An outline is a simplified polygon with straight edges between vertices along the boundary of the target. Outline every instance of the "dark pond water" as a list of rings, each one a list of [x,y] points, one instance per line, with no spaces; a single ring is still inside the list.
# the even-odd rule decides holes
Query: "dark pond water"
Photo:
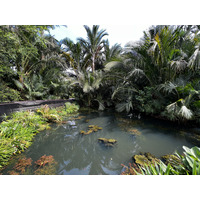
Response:
[[[96,175],[106,174],[113,175],[120,174],[123,170],[122,164],[128,165],[133,155],[142,152],[149,152],[157,157],[167,154],[174,153],[177,149],[181,154],[183,145],[190,147],[195,146],[195,140],[187,136],[188,131],[184,131],[177,128],[173,128],[168,125],[156,120],[151,119],[131,119],[112,112],[94,112],[89,114],[79,114],[84,118],[70,120],[67,124],[57,125],[52,125],[52,129],[41,132],[36,136],[32,145],[23,153],[27,158],[31,158],[33,163],[44,155],[52,155],[57,163],[54,173],[60,175],[89,175],[87,174]],[[89,125],[97,125],[103,128],[102,129],[89,135],[80,135],[81,130],[87,131]],[[98,138],[111,138],[117,140],[117,142],[112,148],[98,142]],[[3,174],[8,174],[6,173],[13,168],[13,163],[4,170]],[[29,174],[34,174],[33,169],[26,173]]]

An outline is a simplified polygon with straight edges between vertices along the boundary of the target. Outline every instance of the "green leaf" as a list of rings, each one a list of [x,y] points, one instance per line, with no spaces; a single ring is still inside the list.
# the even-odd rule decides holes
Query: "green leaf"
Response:
[[[191,150],[192,154],[200,161],[200,148],[196,147],[193,147]]]
[[[192,175],[197,175],[197,170],[196,167],[197,169],[196,161],[194,161],[192,171]]]

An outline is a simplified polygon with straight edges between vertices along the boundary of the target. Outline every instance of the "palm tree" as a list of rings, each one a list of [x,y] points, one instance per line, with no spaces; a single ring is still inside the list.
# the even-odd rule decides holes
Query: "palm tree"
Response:
[[[104,48],[105,48],[105,59],[106,63],[111,62],[109,61],[119,60],[122,52],[122,47],[118,44],[117,43],[110,47],[109,41],[107,40],[106,40]]]
[[[93,73],[95,70],[95,64],[100,56],[102,56],[103,53],[105,40],[103,40],[103,37],[107,35],[108,35],[105,31],[107,30],[100,30],[99,32],[99,25],[93,25],[92,29],[91,29],[86,25],[84,25],[84,27],[87,33],[87,39],[82,38],[78,38],[78,40],[83,47],[86,54],[87,55],[91,58],[90,59],[92,71]]]
[[[66,60],[70,67],[71,68],[77,72],[77,71],[86,70],[87,67],[89,62],[89,56],[86,56],[83,48],[79,42],[75,43],[71,40],[68,38],[63,38],[65,39],[61,40],[61,44],[63,51],[63,56]]]

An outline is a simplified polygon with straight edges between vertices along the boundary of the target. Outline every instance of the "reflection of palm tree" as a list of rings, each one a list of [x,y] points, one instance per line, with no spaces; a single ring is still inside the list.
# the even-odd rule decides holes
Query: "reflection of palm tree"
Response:
[[[69,156],[64,156],[63,155],[63,160],[62,164],[63,168],[59,170],[59,174],[64,170],[69,171],[74,170],[72,169],[77,168],[80,170],[87,170],[89,167],[89,174],[92,170],[93,174],[105,174],[105,173],[99,166],[103,165],[103,156],[99,157],[96,149],[97,147],[93,140],[91,138],[87,138],[87,145],[84,143],[86,142],[83,137],[87,137],[88,136],[83,136],[76,139],[79,140],[77,145],[80,147],[73,151],[74,148],[76,148],[73,143],[66,148],[64,153]],[[69,165],[68,163],[66,167],[65,165],[65,159],[70,160]]]

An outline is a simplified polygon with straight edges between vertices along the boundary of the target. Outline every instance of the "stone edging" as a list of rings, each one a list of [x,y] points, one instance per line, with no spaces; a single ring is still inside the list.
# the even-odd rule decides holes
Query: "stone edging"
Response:
[[[40,107],[41,105],[45,105],[46,104],[50,106],[48,107],[56,107],[64,105],[65,102],[72,102],[76,100],[74,99],[70,99],[64,100],[61,99],[57,100],[45,100],[27,101],[20,101],[5,103],[1,103],[0,106],[0,116],[6,114],[6,115],[12,112],[18,111],[21,110],[33,110]]]

